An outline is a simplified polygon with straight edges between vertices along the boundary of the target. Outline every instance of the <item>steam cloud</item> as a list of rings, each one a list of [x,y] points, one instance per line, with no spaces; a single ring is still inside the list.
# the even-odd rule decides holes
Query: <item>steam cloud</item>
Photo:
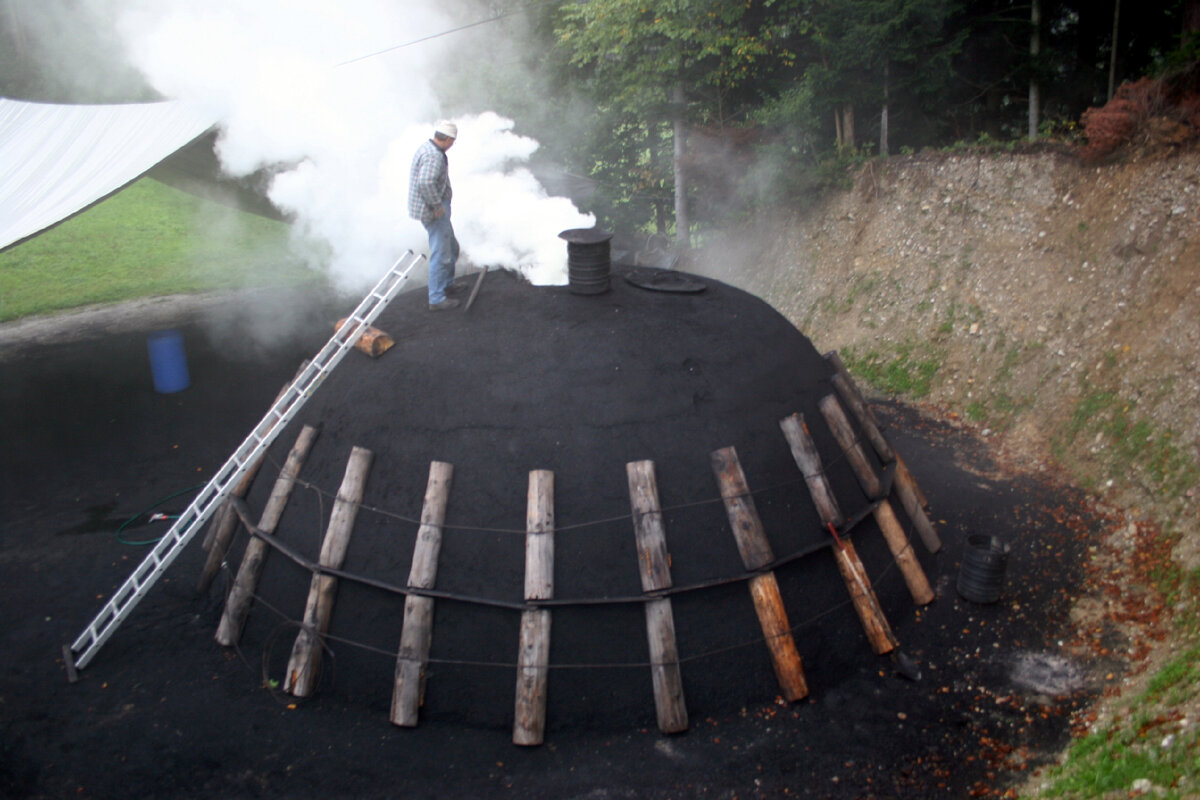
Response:
[[[407,218],[408,175],[412,154],[444,112],[437,79],[452,58],[453,35],[433,38],[408,47],[395,46],[461,26],[441,6],[378,0],[155,0],[88,0],[94,13],[112,18],[134,66],[165,96],[193,102],[221,121],[218,153],[225,171],[239,177],[264,167],[281,168],[268,190],[273,204],[294,217],[300,252],[314,253],[314,265],[328,268],[339,287],[354,290],[371,283],[405,250],[426,251],[426,236],[420,224]],[[550,197],[525,166],[539,143],[513,132],[514,123],[493,111],[454,115],[460,134],[450,157],[454,221],[465,261],[519,269],[535,284],[566,284],[566,251],[558,232],[595,223],[565,199]]]

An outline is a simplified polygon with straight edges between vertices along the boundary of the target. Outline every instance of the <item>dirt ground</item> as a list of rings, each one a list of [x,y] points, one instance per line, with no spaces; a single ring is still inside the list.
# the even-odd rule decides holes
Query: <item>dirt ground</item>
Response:
[[[0,634],[0,794],[12,797],[407,797],[649,798],[738,797],[907,798],[1002,796],[1033,770],[1055,759],[1078,712],[1121,680],[1131,642],[1116,628],[1100,630],[1103,648],[1079,649],[1070,609],[1081,594],[1099,589],[1082,567],[1084,551],[1118,524],[1088,498],[1037,467],[1026,473],[996,459],[990,441],[901,405],[878,403],[888,434],[925,491],[945,547],[921,558],[939,596],[925,609],[893,602],[885,609],[905,654],[920,668],[917,679],[872,654],[845,599],[832,606],[845,636],[861,640],[860,658],[819,674],[809,697],[793,706],[754,690],[738,708],[693,709],[689,731],[666,737],[655,730],[652,707],[639,726],[586,725],[553,729],[542,747],[516,748],[507,727],[433,718],[412,729],[395,728],[379,708],[334,686],[300,703],[263,683],[263,650],[223,650],[213,642],[221,597],[193,593],[202,553],[194,542],[74,684],[68,682],[61,654],[143,556],[164,522],[145,522],[148,510],[178,511],[250,430],[299,363],[319,348],[327,327],[299,328],[274,347],[241,347],[237,328],[253,318],[228,297],[207,304],[227,311],[219,336],[185,300],[7,328],[0,337],[0,595],[7,618]],[[954,592],[964,540],[969,533],[988,533],[1011,544],[1003,597],[996,604],[970,604]],[[185,331],[191,387],[174,395],[153,390],[144,338],[169,324]],[[801,656],[818,666],[830,647],[799,612],[793,620]],[[296,317],[330,321],[343,311],[335,302],[290,298]],[[896,596],[897,571],[873,574],[881,595]]]

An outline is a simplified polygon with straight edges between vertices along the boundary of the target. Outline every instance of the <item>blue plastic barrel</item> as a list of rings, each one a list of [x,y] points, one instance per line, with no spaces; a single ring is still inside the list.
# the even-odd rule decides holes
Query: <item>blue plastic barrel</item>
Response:
[[[151,334],[148,338],[147,343],[155,390],[160,393],[174,393],[187,388],[190,382],[183,342],[183,335],[177,330],[163,330]]]

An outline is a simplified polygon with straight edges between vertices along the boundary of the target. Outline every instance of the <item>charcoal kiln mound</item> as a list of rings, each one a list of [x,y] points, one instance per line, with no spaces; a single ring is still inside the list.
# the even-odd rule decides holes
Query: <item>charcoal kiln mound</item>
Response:
[[[333,692],[388,718],[405,615],[405,601],[432,463],[452,464],[432,598],[432,620],[420,715],[480,726],[512,726],[525,611],[535,607],[550,611],[546,726],[609,729],[653,726],[657,714],[646,600],[668,598],[671,604],[682,701],[693,716],[729,711],[781,695],[780,682],[748,587],[751,577],[772,573],[812,693],[836,684],[849,667],[877,657],[852,606],[830,544],[834,543],[779,423],[802,414],[846,523],[839,534],[855,543],[884,615],[909,613],[914,604],[869,513],[872,506],[818,404],[834,392],[834,368],[788,320],[754,296],[714,280],[688,275],[689,291],[655,290],[652,282],[623,280],[632,271],[616,266],[607,292],[582,296],[564,287],[533,287],[507,271],[489,272],[469,310],[430,313],[423,290],[401,294],[373,324],[395,339],[395,346],[375,358],[351,350],[277,439],[246,503],[258,515],[303,425],[319,431],[273,536],[301,557],[316,562],[354,449],[366,449],[372,456],[342,566],[312,699]],[[313,577],[285,553],[270,548],[240,645],[261,652],[268,678],[286,685],[288,663]],[[526,603],[526,537],[530,472],[553,472],[553,603]],[[770,549],[771,560],[749,569],[734,535],[713,464],[714,451],[735,449]],[[665,581],[647,594],[627,464],[652,461],[665,543]],[[236,539],[227,561],[235,571],[247,539]],[[889,466],[871,454],[875,470],[886,477]]]

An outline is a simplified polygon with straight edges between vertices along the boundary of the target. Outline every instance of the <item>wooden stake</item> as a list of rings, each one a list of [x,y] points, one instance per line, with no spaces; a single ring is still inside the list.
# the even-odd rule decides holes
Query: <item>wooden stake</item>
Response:
[[[928,551],[932,553],[938,552],[942,546],[940,538],[924,509],[918,485],[901,458],[897,455],[895,480],[893,485],[909,518]]]
[[[297,697],[307,697],[314,690],[321,662],[322,650],[320,639],[328,630],[338,583],[335,577],[317,572],[313,575],[301,630],[296,639],[288,666],[284,686],[285,691]],[[320,566],[340,569],[343,565],[353,527],[362,499],[373,456],[372,451],[355,446],[352,450],[334,506],[319,557]]]
[[[833,548],[839,570],[842,575],[863,628],[876,654],[880,655],[888,653],[897,647],[898,643],[879,604],[863,565],[851,541],[843,537]]]
[[[251,537],[247,544],[232,588],[227,598],[215,637],[217,642],[226,647],[235,645],[240,639],[250,607],[260,579],[269,545],[257,537]],[[318,429],[306,424],[302,429],[280,472],[257,526],[258,530],[268,534],[273,533],[288,501],[300,470],[318,433]]]
[[[823,357],[828,361],[835,371],[836,375],[840,376],[845,382],[845,387],[854,393],[858,400],[857,405],[861,406],[865,416],[878,430],[879,420],[866,402],[837,351],[831,351]]]
[[[900,455],[890,445],[879,429],[879,422],[862,396],[835,350],[825,356],[837,372],[831,380],[844,402],[856,416],[880,458],[885,463],[895,462],[895,473],[893,487],[924,544],[929,552],[936,552],[940,550],[942,543],[925,511],[928,501]]]
[[[391,720],[396,725],[412,727],[418,723],[419,708],[423,703],[427,664],[431,647],[434,601],[431,597],[408,594],[406,598],[394,680]],[[435,584],[444,523],[454,468],[450,463],[435,461],[431,462],[408,584],[412,589],[433,589]]]
[[[712,466],[726,509],[732,531],[745,567],[749,571],[759,570],[774,560],[774,555],[766,536],[734,447],[728,447],[711,453]],[[807,696],[808,691],[800,657],[794,641],[774,572],[766,572],[749,580],[749,589],[772,660],[776,676],[785,698],[794,702]]]
[[[835,396],[831,394],[822,398],[818,404],[822,414],[840,447],[847,457],[862,488],[867,497],[872,500],[880,498],[883,494],[883,486],[868,458],[864,447],[855,434],[854,430]]]
[[[880,430],[878,424],[861,394],[851,379],[845,374],[837,373],[832,376],[831,381],[842,401],[855,415],[880,459],[887,464],[896,459],[895,452]]]
[[[864,630],[877,654],[888,653],[898,645],[880,607],[860,559],[849,540],[843,537],[836,541],[832,549],[840,571]],[[804,476],[823,522],[832,529],[841,523],[842,518],[820,461],[819,455],[801,415],[795,414],[780,422],[796,462]]]
[[[659,729],[665,733],[680,732],[688,728],[688,717],[683,692],[671,602],[668,597],[647,599],[645,608],[653,687]],[[627,463],[627,474],[639,560],[639,570],[644,593],[658,591],[672,587],[670,569],[653,461]]]
[[[873,512],[874,517],[882,532],[895,561],[901,572],[914,602],[918,605],[926,605],[934,599],[934,593],[906,535],[889,502],[885,499]]]
[[[804,477],[819,514],[825,523],[837,526],[843,524],[844,518],[824,471],[818,451],[808,431],[803,415],[794,414],[780,421],[780,425],[788,442],[795,461]]]
[[[736,451],[733,446],[711,452],[711,464],[727,513],[732,532],[745,568],[750,571],[758,570],[774,560],[774,554],[765,534]]]
[[[227,500],[218,510],[206,533],[203,549],[209,553],[196,584],[197,593],[202,594],[207,592],[226,557],[238,520],[231,501]],[[262,453],[230,492],[231,497],[244,499],[250,490],[258,473],[266,459],[266,453]],[[278,403],[290,386],[290,382],[278,392],[274,402]],[[309,363],[306,359],[297,375],[305,369]]]
[[[527,609],[522,614],[519,646],[513,741],[519,745],[538,745],[543,742],[546,715],[551,621],[551,612],[547,609]],[[527,500],[527,518],[525,596],[526,601],[545,600],[553,598],[554,574],[554,472],[536,469],[530,473]]]

